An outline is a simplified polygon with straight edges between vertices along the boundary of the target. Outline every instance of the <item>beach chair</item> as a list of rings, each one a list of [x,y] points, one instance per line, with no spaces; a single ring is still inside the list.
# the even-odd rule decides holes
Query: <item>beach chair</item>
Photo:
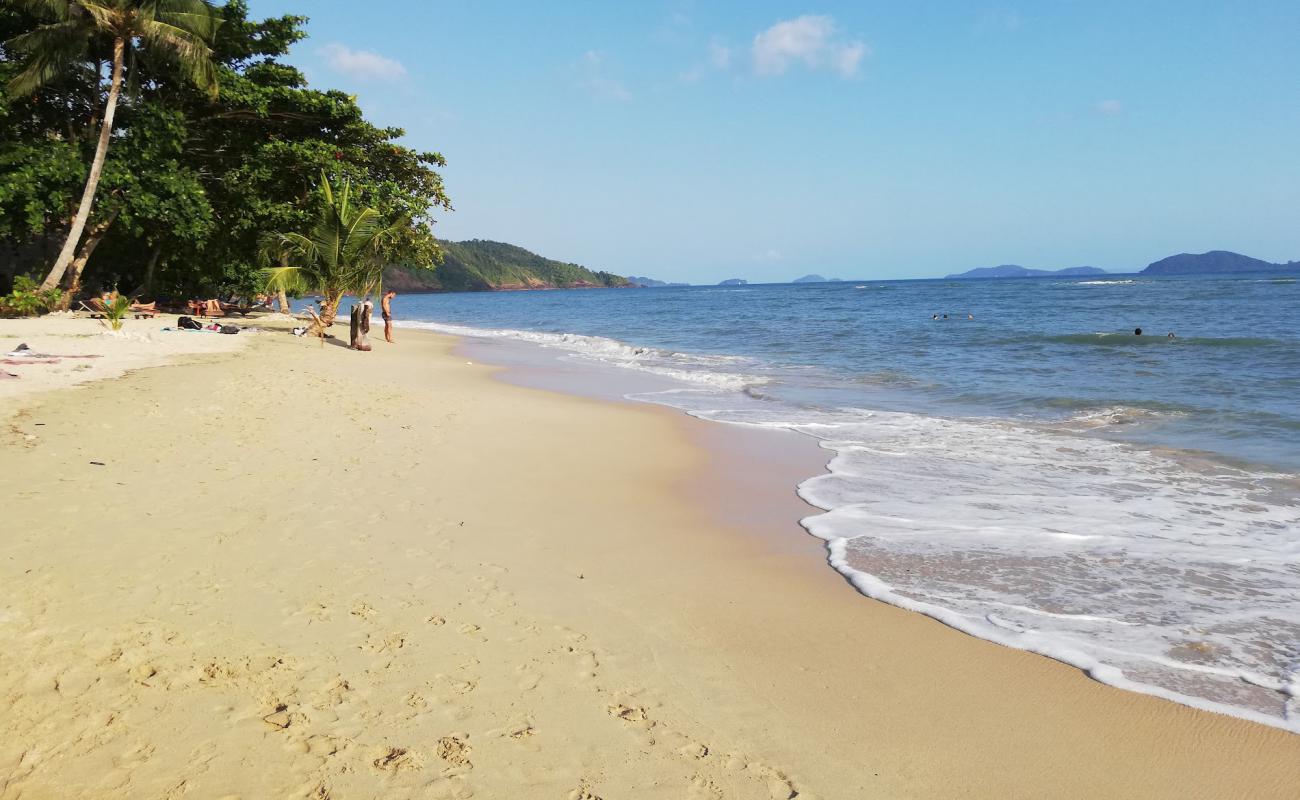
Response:
[[[146,303],[134,302],[130,304],[129,310],[133,314],[135,319],[151,319],[157,316],[161,312],[156,308],[156,302]]]
[[[106,315],[106,310],[103,301],[100,297],[91,297],[84,301],[80,301],[78,305],[78,311],[82,311],[89,312],[92,319],[103,319]]]

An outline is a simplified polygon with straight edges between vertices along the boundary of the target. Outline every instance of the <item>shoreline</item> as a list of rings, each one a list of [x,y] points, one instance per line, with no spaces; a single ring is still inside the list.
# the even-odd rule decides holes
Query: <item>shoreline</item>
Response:
[[[823,448],[819,436],[787,428],[753,425],[693,414],[688,408],[656,399],[660,393],[691,385],[636,371],[624,377],[618,370],[570,357],[567,350],[553,351],[540,341],[460,332],[474,330],[455,325],[450,333],[438,329],[450,327],[433,323],[433,331],[457,337],[457,353],[501,368],[496,377],[508,384],[551,391],[569,396],[665,408],[702,424],[687,426],[693,441],[712,453],[750,450],[747,454],[729,456],[740,467],[730,472],[741,480],[756,474],[739,498],[719,498],[696,492],[695,500],[711,508],[722,505],[717,518],[774,534],[769,517],[787,517],[796,506],[804,511],[772,537],[772,547],[790,547],[791,527],[818,542],[822,562],[864,598],[928,617],[962,634],[1057,661],[1111,687],[1299,734],[1300,723],[1290,715],[1274,716],[1253,708],[1176,691],[1154,681],[1137,680],[1097,654],[988,621],[976,619],[945,606],[908,596],[876,576],[851,564],[847,539],[818,533],[818,518],[833,511],[805,495],[808,486],[821,478],[834,478],[835,448]],[[1121,447],[1167,457],[1183,465],[1205,457],[1199,452],[1125,443]],[[1284,678],[1278,686],[1263,676],[1243,673],[1236,678],[1250,686],[1296,697]],[[1213,666],[1179,665],[1195,674],[1230,675],[1233,671]],[[728,458],[715,458],[715,469],[727,469]],[[1219,456],[1213,463],[1232,467],[1232,459]],[[429,323],[414,322],[409,329],[430,330]],[[790,503],[771,500],[774,495],[791,495]],[[780,463],[780,478],[773,476],[772,462]],[[1262,469],[1264,465],[1250,464],[1247,468]],[[618,342],[627,348],[638,345]]]
[[[256,337],[240,357],[147,370],[23,401],[37,441],[0,450],[5,474],[25,476],[8,512],[16,524],[0,573],[12,590],[5,614],[0,682],[11,702],[0,759],[0,794],[156,795],[181,783],[200,796],[404,796],[741,797],[946,796],[1286,797],[1300,780],[1300,739],[1281,731],[1103,686],[1064,664],[967,636],[925,617],[865,599],[826,570],[820,539],[791,535],[787,551],[737,515],[756,490],[719,465],[753,460],[753,451],[721,452],[695,439],[707,424],[666,408],[602,402],[512,386],[453,355],[453,339],[401,329],[398,345],[362,355],[279,336]],[[105,472],[84,465],[100,451],[114,454]],[[800,507],[787,486],[785,511],[793,525]],[[94,408],[99,427],[76,423]],[[732,511],[703,501],[731,497]]]

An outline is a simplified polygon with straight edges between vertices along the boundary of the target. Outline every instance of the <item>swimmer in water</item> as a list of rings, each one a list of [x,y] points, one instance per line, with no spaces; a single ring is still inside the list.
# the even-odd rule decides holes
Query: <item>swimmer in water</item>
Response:
[[[1142,334],[1142,330],[1139,326],[1139,328],[1135,328],[1134,333],[1135,336],[1141,336]]]
[[[1171,339],[1175,339],[1176,338],[1175,334],[1171,331],[1167,334],[1167,338]]]

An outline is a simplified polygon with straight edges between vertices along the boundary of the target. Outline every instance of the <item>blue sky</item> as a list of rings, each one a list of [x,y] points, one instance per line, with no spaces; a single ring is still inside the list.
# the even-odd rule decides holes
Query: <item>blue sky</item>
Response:
[[[947,2],[498,2],[251,0],[253,15],[310,15],[309,36],[292,55],[314,84],[354,92],[374,121],[406,128],[410,146],[440,150],[449,160],[444,176],[457,211],[441,216],[435,232],[444,239],[488,238],[520,244],[544,255],[622,273],[693,282],[788,280],[808,272],[847,278],[927,277],[1001,263],[1134,269],[1171,253],[1227,249],[1274,261],[1300,260],[1300,2],[1041,0],[1017,3]]]

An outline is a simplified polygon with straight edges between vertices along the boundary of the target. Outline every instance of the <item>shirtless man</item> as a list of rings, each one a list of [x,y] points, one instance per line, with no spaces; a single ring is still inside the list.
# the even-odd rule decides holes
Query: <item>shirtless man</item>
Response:
[[[391,301],[396,296],[396,291],[389,291],[384,293],[381,300],[381,311],[384,322],[384,333],[386,341],[390,343],[394,342],[392,334],[392,318]]]

